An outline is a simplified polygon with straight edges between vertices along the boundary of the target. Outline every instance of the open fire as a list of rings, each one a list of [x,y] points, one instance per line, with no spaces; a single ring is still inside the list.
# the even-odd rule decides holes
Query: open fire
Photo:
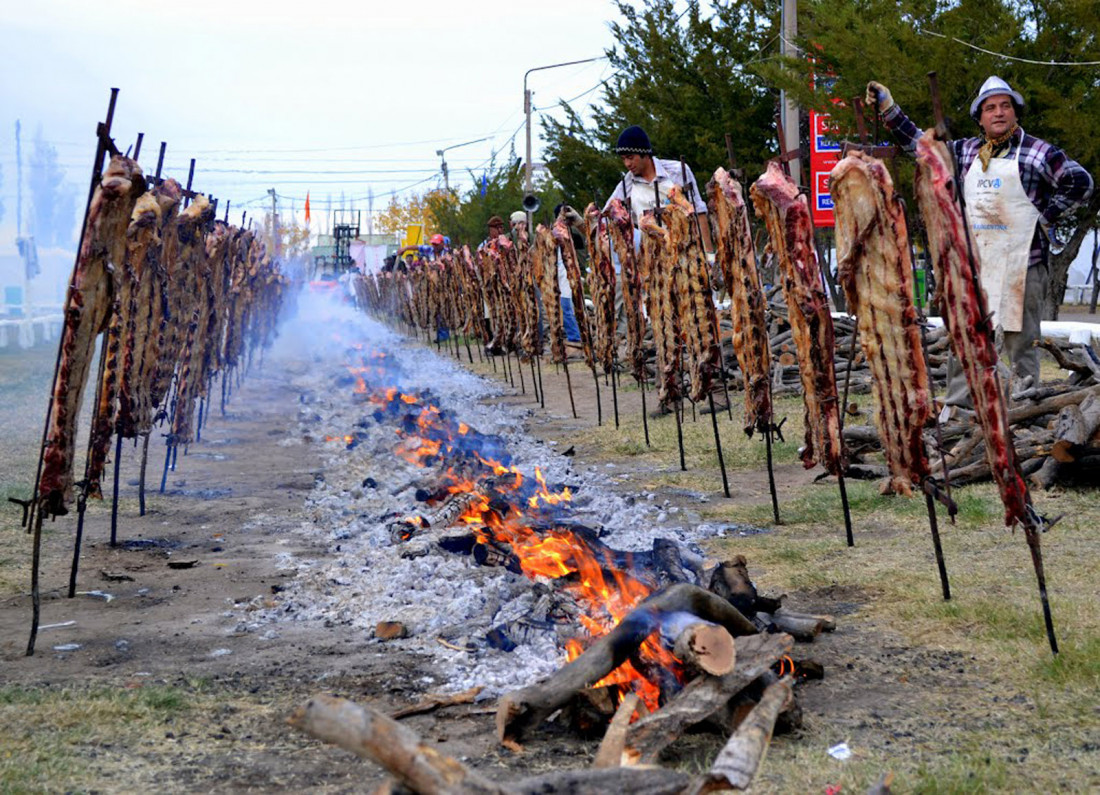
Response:
[[[466,509],[455,519],[473,532],[475,543],[513,557],[522,573],[530,578],[552,580],[583,609],[576,617],[587,636],[570,639],[565,646],[568,661],[577,658],[592,639],[602,636],[619,623],[628,612],[656,589],[656,578],[644,581],[633,555],[619,555],[598,541],[594,532],[572,527],[565,520],[572,495],[568,486],[550,486],[539,467],[531,478],[511,464],[498,439],[484,435],[435,405],[429,392],[407,393],[390,386],[372,384],[374,378],[384,377],[386,358],[358,351],[361,362],[348,368],[355,379],[355,390],[376,407],[372,416],[378,423],[394,423],[396,438],[394,454],[417,467],[437,469],[438,495],[426,501],[429,508],[445,500],[461,500]],[[644,676],[628,660],[596,686],[618,684],[623,692],[635,691],[649,709],[657,709],[661,684]],[[653,635],[643,643],[638,656],[646,670],[661,670],[661,680],[681,680],[680,661]],[[420,517],[408,517],[400,522],[408,527],[402,538],[410,538],[420,529],[427,529]]]
[[[602,488],[609,478],[592,467],[578,480],[571,459],[548,454],[542,443],[527,436],[518,410],[482,403],[490,386],[415,346],[388,356],[361,346],[342,346],[342,354],[352,359],[332,386],[323,373],[300,373],[302,442],[326,438],[329,463],[309,499],[316,509],[304,532],[329,531],[334,544],[332,560],[300,562],[295,582],[281,593],[280,614],[376,629],[375,638],[436,659],[450,692],[477,685],[481,698],[497,696],[496,735],[505,746],[516,749],[539,724],[557,714],[574,729],[590,734],[610,725],[599,755],[615,764],[650,764],[689,727],[703,722],[726,733],[742,725],[752,735],[744,769],[751,777],[775,726],[799,724],[791,685],[812,670],[791,653],[795,629],[805,641],[827,628],[825,617],[794,615],[755,590],[742,557],[709,567],[690,540],[714,533],[716,528],[668,526],[662,506]],[[389,733],[364,740],[364,747],[393,741]],[[310,708],[324,711],[337,703],[314,699]],[[437,680],[418,674],[421,687]]]

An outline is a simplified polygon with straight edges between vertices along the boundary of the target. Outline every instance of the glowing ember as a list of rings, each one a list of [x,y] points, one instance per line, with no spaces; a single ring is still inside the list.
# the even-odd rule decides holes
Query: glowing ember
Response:
[[[423,396],[402,392],[393,387],[371,389],[366,379],[369,367],[348,368],[357,378],[355,390],[380,407],[379,411],[398,420],[395,431],[400,440],[393,453],[416,466],[444,466],[440,484],[446,493],[465,496],[467,508],[457,521],[469,526],[481,544],[507,545],[518,560],[520,568],[527,577],[553,579],[586,611],[579,618],[590,639],[604,635],[654,589],[615,561],[612,552],[597,541],[593,533],[561,526],[554,516],[573,500],[569,488],[551,489],[541,471],[536,468],[533,482],[508,462],[490,438],[453,419]],[[653,634],[643,643],[635,662],[651,674],[647,677],[628,661],[597,685],[615,685],[636,691],[650,709],[657,709],[660,687],[652,679],[680,678],[678,661]],[[579,638],[567,642],[566,659],[573,660],[583,652],[585,641]]]

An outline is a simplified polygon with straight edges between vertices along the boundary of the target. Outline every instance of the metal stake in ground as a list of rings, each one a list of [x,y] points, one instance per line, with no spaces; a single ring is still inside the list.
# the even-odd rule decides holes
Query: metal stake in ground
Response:
[[[40,592],[39,581],[41,538],[41,532],[43,517],[42,511],[40,509],[35,516],[33,526],[32,565],[31,584],[32,606],[32,618],[26,656],[33,656],[40,619]]]
[[[123,438],[116,429],[116,443],[113,476],[111,519],[110,546],[113,547],[117,546],[117,530],[120,464]]]
[[[837,479],[844,519],[847,545],[850,547],[854,546],[850,507],[843,472],[838,472]],[[789,160],[796,158],[798,153],[787,150],[782,124],[777,119],[777,127],[780,155],[779,159],[786,174],[790,176]],[[839,427],[842,442],[843,422],[847,404],[848,380],[846,376],[844,395],[840,408]],[[822,286],[828,294],[823,272],[821,272]],[[848,370],[848,375],[850,376],[851,359],[855,352],[850,352]],[[853,331],[853,347],[855,337]]]
[[[145,516],[145,480],[147,467],[149,440],[151,433],[151,428],[144,435],[140,465],[139,484],[139,516]],[[160,184],[163,164],[166,151],[166,142],[161,141],[160,145],[156,169],[153,179],[154,187]],[[223,389],[222,412],[224,417],[224,391]],[[228,216],[228,202],[225,210]]]
[[[68,597],[73,599],[75,592],[87,499],[93,445],[95,438],[94,430],[98,425],[100,406],[100,400],[95,400],[90,428],[94,429],[89,435],[85,464],[84,478],[79,484],[80,491],[77,502],[78,508],[77,528],[74,541],[74,550],[71,571]],[[100,352],[99,363],[95,390],[92,394],[98,395],[102,388],[102,383],[105,376],[107,353],[110,331],[104,331]]]
[[[567,389],[569,397],[573,419],[578,419],[577,409],[576,411],[574,396],[571,383],[571,379],[567,359],[562,364],[567,384]]]
[[[944,600],[950,600],[950,587],[944,558],[940,541],[933,488],[933,484],[925,482],[924,486],[928,519]],[[950,474],[942,440],[942,434],[939,416],[936,412],[935,417],[937,444],[940,449],[941,461],[943,468],[948,510],[952,523],[957,509],[950,497]],[[922,348],[926,370],[928,366],[928,348],[925,317],[922,309],[918,308]],[[915,271],[916,263],[913,247],[912,236],[907,233],[911,266]],[[899,199],[904,216],[907,208],[903,200]],[[934,390],[930,382],[930,399],[934,397]]]
[[[1043,526],[1043,521],[1035,512],[1028,495],[1027,509],[1029,515],[1022,521],[1037,580],[1048,641],[1053,654],[1058,655],[1058,649],[1047,591],[1039,536]],[[936,121],[936,135],[946,141],[948,133],[943,117],[936,74],[933,70],[928,75],[932,100]],[[1004,430],[1005,442],[1012,451],[1012,436],[1007,414],[1005,411]],[[968,257],[973,261],[973,246],[970,236],[969,224],[964,223],[963,228],[966,235]],[[964,219],[966,218],[965,201],[962,190],[955,190],[955,196]],[[998,396],[1004,395],[998,372],[994,371],[993,376]],[[971,267],[971,277],[974,281],[974,288],[980,294],[981,287],[977,280],[976,269]],[[952,158],[954,162],[956,185],[959,177],[957,160]]]
[[[139,516],[144,516],[146,512],[145,489],[145,483],[148,455],[149,442],[151,434],[151,430],[143,434],[142,451],[140,464],[139,483]]]
[[[683,389],[682,374],[682,359],[680,365],[681,375],[681,384],[680,386],[681,396],[674,401],[673,406],[676,425],[680,465],[681,471],[686,471],[686,463],[683,439],[682,422],[683,401],[682,396]],[[662,225],[662,213],[659,190],[655,179],[654,184],[655,205],[654,210],[655,219],[658,225]]]
[[[775,480],[772,445],[774,429],[773,417],[769,411],[764,432],[766,447],[766,458],[769,482],[769,487],[773,510],[773,518],[776,525],[781,524]],[[730,133],[725,133],[725,141],[731,176],[740,183],[742,183],[742,192],[744,195],[743,171],[737,167],[736,160],[733,149],[732,137]],[[744,202],[741,211],[747,214],[749,210],[749,204]],[[769,372],[769,393],[771,381]]]
[[[612,345],[613,365],[612,369],[611,380],[613,399],[614,420],[616,429],[620,428],[617,392],[617,384],[616,375],[618,368],[618,359],[617,326],[618,320],[617,315],[613,319],[612,326],[607,332],[611,335]],[[608,247],[608,256],[610,257],[614,251],[610,234],[610,228],[605,218],[604,224]],[[611,286],[614,290],[614,279]],[[598,216],[596,222],[598,224],[600,220]]]
[[[638,381],[641,392],[641,410],[646,446],[651,448],[651,444],[648,426],[648,421],[646,401],[646,379],[647,373],[643,362],[642,374],[642,378]],[[633,220],[631,197],[627,187],[627,181],[625,172],[622,179],[622,191],[627,212]],[[634,247],[633,239],[625,242],[629,246]],[[626,299],[625,290],[624,291],[624,303]],[[644,320],[643,322],[643,333],[644,331]],[[641,289],[640,282],[639,289]]]
[[[858,337],[858,327],[853,323],[847,361],[843,395],[838,423],[840,437],[843,441],[843,429],[848,407],[848,399],[852,364],[855,354],[856,341]],[[847,546],[854,547],[854,540],[851,521],[850,508],[847,497],[843,472],[838,472],[838,484],[840,492],[844,516]]]

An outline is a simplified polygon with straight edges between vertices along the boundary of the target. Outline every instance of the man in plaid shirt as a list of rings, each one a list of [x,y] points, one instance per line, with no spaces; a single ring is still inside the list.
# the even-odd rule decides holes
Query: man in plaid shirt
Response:
[[[1004,330],[1004,349],[1018,378],[1031,377],[1033,386],[1039,383],[1039,356],[1034,344],[1040,334],[1040,323],[1049,275],[1049,231],[1054,224],[1090,198],[1094,183],[1088,172],[1059,148],[1025,133],[1018,123],[1024,104],[1023,97],[999,77],[993,76],[984,82],[969,110],[983,132],[980,136],[949,141],[955,156],[969,220],[980,257],[982,282],[995,322]],[[904,114],[884,85],[873,81],[868,84],[866,101],[876,104],[886,125],[912,155],[923,132]],[[969,394],[956,366],[950,369],[947,404],[970,405]]]

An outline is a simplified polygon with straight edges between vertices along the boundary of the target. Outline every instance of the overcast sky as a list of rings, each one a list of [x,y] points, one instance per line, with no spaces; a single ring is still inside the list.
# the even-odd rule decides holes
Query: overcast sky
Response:
[[[524,72],[533,67],[600,56],[612,43],[608,22],[617,14],[610,0],[557,0],[553,3],[422,0],[395,2],[332,0],[187,0],[183,2],[120,0],[35,0],[0,5],[0,50],[5,56],[5,75],[0,86],[0,165],[3,169],[4,227],[15,227],[15,120],[21,119],[24,169],[37,127],[55,147],[73,190],[88,184],[96,124],[105,114],[111,86],[121,88],[112,133],[123,151],[144,131],[141,163],[152,173],[160,140],[168,141],[165,174],[185,182],[189,157],[197,158],[195,188],[254,211],[268,205],[267,188],[276,187],[283,211],[293,202],[299,211],[308,189],[315,214],[342,192],[366,210],[368,190],[374,190],[376,211],[394,190],[433,188],[439,178],[438,149],[484,137],[491,139],[446,152],[453,184],[471,184],[465,169],[484,165],[494,151],[506,156],[513,134],[517,153],[524,154],[522,93]],[[531,74],[535,107],[548,107],[592,89],[612,73],[606,60]],[[601,97],[597,89],[577,100],[580,106]]]

